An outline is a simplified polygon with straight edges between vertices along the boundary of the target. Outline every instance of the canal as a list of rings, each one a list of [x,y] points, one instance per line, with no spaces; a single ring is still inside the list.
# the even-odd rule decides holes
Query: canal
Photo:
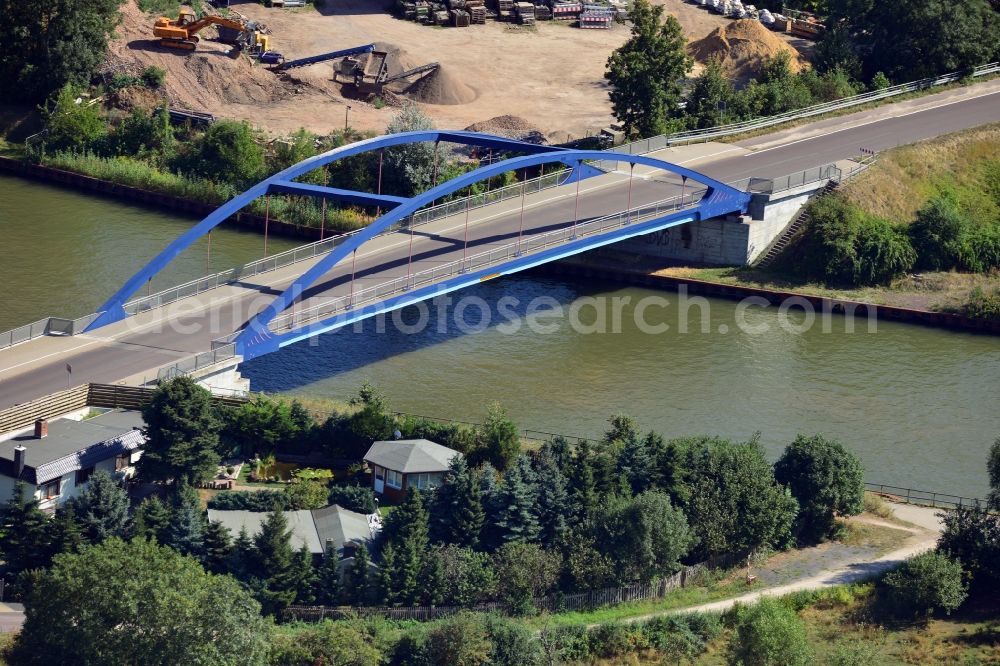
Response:
[[[821,433],[840,440],[863,459],[869,481],[969,496],[983,496],[988,489],[984,463],[990,445],[1000,432],[1000,339],[881,321],[872,332],[866,319],[849,332],[842,317],[817,318],[811,327],[803,314],[715,299],[685,301],[670,293],[527,274],[489,282],[454,296],[454,303],[407,308],[402,313],[301,343],[242,366],[254,390],[321,395],[346,401],[366,379],[382,387],[395,410],[468,421],[481,420],[489,402],[500,401],[522,428],[597,437],[611,414],[623,411],[635,417],[643,429],[654,429],[669,437],[704,433],[746,440],[757,431],[772,457],[798,433]],[[5,288],[0,309],[0,331],[48,315],[76,316],[88,313],[144,262],[192,221],[20,180],[0,178],[0,230],[4,234],[0,276]],[[260,235],[219,229],[213,238],[212,265],[216,270],[261,255]],[[162,284],[193,278],[205,271],[204,245],[181,257]],[[294,242],[270,239],[271,252],[290,247]]]

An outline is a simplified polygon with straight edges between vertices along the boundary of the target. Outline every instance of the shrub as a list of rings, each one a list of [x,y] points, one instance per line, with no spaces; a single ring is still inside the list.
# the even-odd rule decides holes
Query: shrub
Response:
[[[287,505],[290,510],[311,509],[321,508],[327,505],[328,491],[325,484],[317,481],[308,480],[292,483],[284,487],[283,492],[287,498]]]
[[[928,201],[926,205],[918,211],[916,218],[909,228],[911,240],[918,257],[918,267],[933,270],[948,270],[954,268],[959,264],[963,243],[970,226],[969,220],[961,213],[953,199],[945,196],[937,196]]]
[[[289,509],[290,496],[286,493],[267,490],[260,490],[256,491],[222,491],[207,501],[208,508],[216,510],[240,510],[260,512],[266,512]]]
[[[153,89],[161,87],[165,81],[166,73],[164,69],[154,66],[148,66],[143,71],[141,75],[142,82],[148,87]]]
[[[489,663],[492,647],[482,617],[468,612],[462,612],[443,621],[428,632],[426,639],[426,653],[431,664],[438,666],[484,666]]]
[[[490,663],[494,666],[531,666],[540,662],[539,646],[528,629],[522,623],[503,617],[491,615],[486,617],[485,622],[488,635],[492,645],[490,656]]]
[[[586,626],[582,624],[573,624],[551,628],[547,627],[542,630],[540,637],[540,642],[547,661],[551,663],[578,662],[591,658],[591,646]]]
[[[734,610],[735,621],[734,632],[729,651],[729,663],[744,666],[804,666],[812,661],[812,653],[806,638],[805,626],[793,610],[776,600],[764,597],[751,607],[739,606]]]
[[[901,617],[928,616],[938,610],[942,610],[947,614],[959,607],[967,596],[967,586],[963,579],[965,575],[960,562],[941,552],[931,551],[913,557],[907,560],[897,569],[886,575],[884,582],[886,599],[892,612]]]
[[[367,514],[374,513],[377,507],[373,490],[369,487],[359,486],[334,486],[329,489],[328,498],[328,504],[337,504],[349,510]]]
[[[372,644],[372,638],[362,625],[356,621],[339,622],[328,621],[315,625],[304,625],[292,631],[275,633],[271,647],[270,664],[340,664],[352,666],[377,666],[383,663],[383,655],[377,646]]]
[[[125,74],[119,73],[113,75],[108,85],[108,89],[113,92],[115,92],[123,89],[140,85],[142,82],[141,78]]]
[[[590,631],[589,639],[592,655],[608,659],[623,656],[635,650],[636,643],[632,628],[621,623],[604,623]],[[638,636],[642,637],[645,643],[645,638],[640,632]]]
[[[1000,289],[996,289],[991,294],[978,287],[970,293],[969,300],[966,304],[963,309],[966,316],[973,318],[996,322],[1000,322]]]
[[[827,440],[821,436],[807,437],[800,435],[786,449],[775,465],[775,476],[777,481],[787,486],[799,503],[799,513],[796,519],[797,530],[800,540],[806,543],[815,543],[823,540],[832,534],[835,528],[835,515],[855,515],[862,510],[864,485],[862,465],[858,458],[844,448],[839,442]]]
[[[77,104],[79,90],[67,84],[60,90],[54,109],[46,113],[45,124],[50,133],[46,143],[54,150],[82,150],[90,146],[105,134],[105,122],[100,116],[98,104],[89,104],[84,100]]]

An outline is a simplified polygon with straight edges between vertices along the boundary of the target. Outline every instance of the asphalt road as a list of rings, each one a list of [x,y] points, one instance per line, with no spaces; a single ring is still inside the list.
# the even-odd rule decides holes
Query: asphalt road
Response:
[[[111,327],[66,342],[76,347],[66,352],[42,350],[37,340],[0,352],[0,409],[66,388],[68,383],[111,382],[150,372],[186,356],[209,349],[211,340],[238,329],[296,277],[290,271],[281,271],[258,276],[223,303],[213,303],[197,312],[175,315],[169,326],[127,330]],[[1000,121],[1000,85],[991,93],[969,99],[954,91],[779,132],[728,146],[720,145],[715,156],[693,168],[725,182],[750,177],[776,177],[858,155],[862,148],[880,150],[995,121]],[[516,241],[521,220],[519,209],[497,214],[486,208],[473,214],[466,245],[464,219],[448,219],[417,228],[412,237],[413,262],[407,261],[411,237],[401,233],[369,241],[357,255],[355,291],[462,257]],[[523,229],[526,235],[573,225],[575,199],[549,191],[539,194],[524,212]],[[615,184],[597,187],[592,180],[583,183],[579,204],[580,221],[625,210],[628,188],[627,179],[621,176]],[[351,263],[345,260],[306,293],[302,308],[314,303],[317,298],[349,294]],[[633,207],[679,194],[676,179],[636,180],[632,183],[630,199]],[[73,365],[72,379],[67,375],[66,363]],[[670,152],[656,156],[670,161]]]

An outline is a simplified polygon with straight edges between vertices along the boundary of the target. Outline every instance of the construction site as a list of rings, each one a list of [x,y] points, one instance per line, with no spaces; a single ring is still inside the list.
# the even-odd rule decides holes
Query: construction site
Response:
[[[608,55],[629,38],[626,5],[594,6],[561,2],[545,5],[496,0],[450,0],[448,5],[403,2],[387,5],[377,0],[355,0],[300,7],[237,2],[222,10],[199,6],[197,12],[183,9],[176,19],[144,13],[130,0],[122,8],[123,17],[102,72],[134,74],[151,65],[166,70],[164,91],[171,107],[206,116],[243,119],[275,136],[304,128],[322,134],[348,125],[356,130],[381,132],[400,106],[412,101],[440,127],[467,128],[558,143],[593,135],[613,122],[604,75]],[[738,78],[784,49],[800,67],[810,43],[790,31],[766,27],[762,19],[742,20],[678,0],[655,0],[679,19],[697,68],[714,55]],[[163,100],[150,97],[128,101],[134,106],[152,106]],[[448,25],[447,29],[428,29],[425,24]]]

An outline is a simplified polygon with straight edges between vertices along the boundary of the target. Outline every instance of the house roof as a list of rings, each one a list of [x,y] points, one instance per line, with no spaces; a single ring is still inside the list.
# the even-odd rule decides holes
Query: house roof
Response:
[[[82,421],[59,419],[48,422],[48,436],[40,439],[31,434],[22,435],[0,443],[0,473],[14,477],[14,449],[18,446],[25,447],[25,467],[21,478],[27,482],[36,484],[43,483],[67,473],[88,467],[100,461],[141,447],[146,440],[140,429],[144,425],[140,411],[110,411],[104,414]]]
[[[403,473],[436,472],[446,471],[449,467],[450,462],[459,452],[425,439],[376,441],[364,456],[364,460],[375,465]]]
[[[291,533],[290,542],[293,549],[298,550],[304,543],[312,554],[324,554],[326,540],[330,539],[339,553],[345,544],[352,542],[370,542],[372,537],[367,515],[350,511],[338,505],[334,505],[313,510],[284,511]],[[219,521],[235,535],[245,527],[249,535],[258,534],[262,525],[270,513],[239,510],[218,510],[208,509],[208,517],[210,521]]]

